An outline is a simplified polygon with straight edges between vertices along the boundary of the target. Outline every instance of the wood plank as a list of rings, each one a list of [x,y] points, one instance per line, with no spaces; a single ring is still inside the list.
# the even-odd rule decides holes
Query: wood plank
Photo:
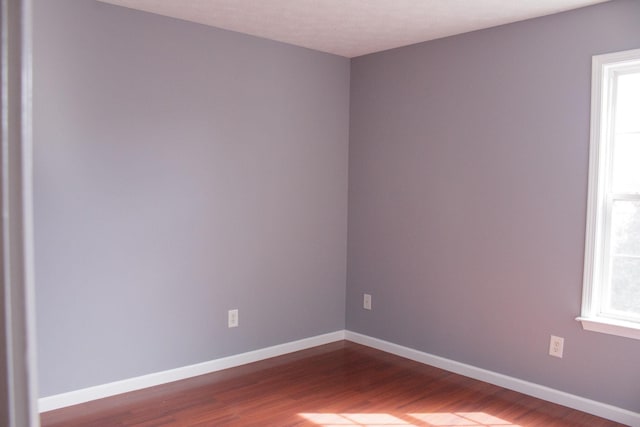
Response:
[[[186,426],[304,426],[326,427],[369,426],[416,427],[420,426],[515,427],[543,426],[548,427],[578,426],[605,427],[622,426],[620,424],[429,366],[347,341],[341,341],[239,367],[44,413],[41,417],[43,427]]]

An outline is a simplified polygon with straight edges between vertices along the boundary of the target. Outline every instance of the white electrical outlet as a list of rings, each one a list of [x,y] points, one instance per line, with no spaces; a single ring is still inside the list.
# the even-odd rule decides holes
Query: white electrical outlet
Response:
[[[238,327],[239,323],[239,316],[238,309],[228,310],[228,327],[230,328],[234,327]]]
[[[363,301],[363,308],[367,310],[372,310],[372,298],[370,294],[364,294]]]
[[[551,335],[550,339],[549,354],[550,355],[555,357],[562,358],[563,354],[564,338]]]

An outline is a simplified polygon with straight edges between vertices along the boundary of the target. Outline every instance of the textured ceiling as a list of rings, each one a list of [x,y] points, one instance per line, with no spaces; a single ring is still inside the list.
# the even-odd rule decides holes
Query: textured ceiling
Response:
[[[159,14],[270,39],[346,57],[353,57],[388,49],[559,12],[603,2],[608,0],[99,0],[104,2]]]

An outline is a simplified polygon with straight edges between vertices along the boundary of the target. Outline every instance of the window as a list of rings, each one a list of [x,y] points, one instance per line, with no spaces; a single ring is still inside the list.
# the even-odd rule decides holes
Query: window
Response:
[[[582,313],[579,319],[585,329],[640,339],[640,49],[630,51],[594,56],[592,68],[592,103],[588,209]]]

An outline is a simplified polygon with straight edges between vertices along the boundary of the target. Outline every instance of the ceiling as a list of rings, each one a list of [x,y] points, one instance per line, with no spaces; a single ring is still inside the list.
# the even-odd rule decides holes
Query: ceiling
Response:
[[[270,39],[350,58],[402,46],[555,13],[604,2],[609,0],[98,0],[104,2]]]

